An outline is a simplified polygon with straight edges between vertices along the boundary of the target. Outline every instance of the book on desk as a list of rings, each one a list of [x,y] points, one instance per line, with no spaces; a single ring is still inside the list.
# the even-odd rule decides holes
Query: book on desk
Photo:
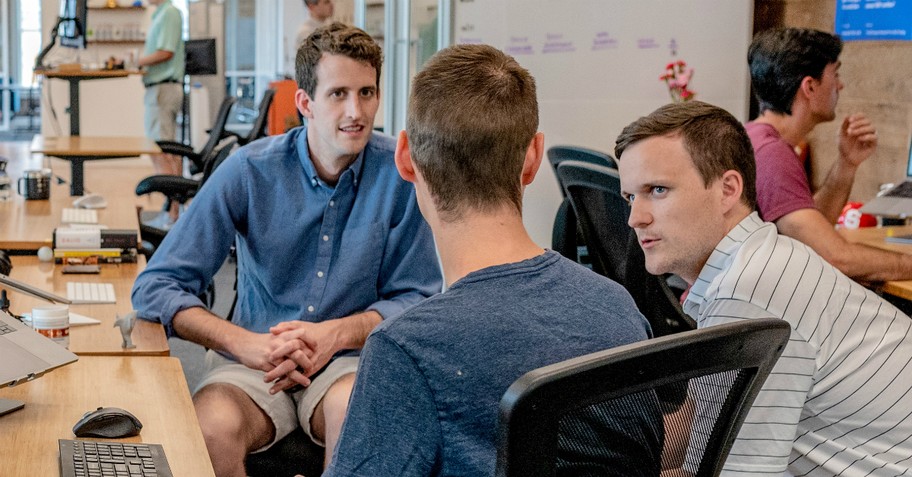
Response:
[[[54,259],[56,264],[81,265],[116,263],[136,263],[137,257],[138,231],[128,229],[104,229],[60,227],[54,230],[53,237]]]

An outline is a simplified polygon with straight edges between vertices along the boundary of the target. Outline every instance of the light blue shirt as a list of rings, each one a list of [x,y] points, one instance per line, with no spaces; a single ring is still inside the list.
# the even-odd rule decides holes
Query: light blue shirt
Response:
[[[141,318],[164,323],[169,336],[173,336],[172,317],[183,309],[205,306],[197,296],[204,291],[236,242],[238,259],[238,300],[232,321],[253,332],[267,332],[269,327],[284,321],[299,320],[315,322],[347,316],[365,310],[375,310],[386,319],[442,289],[442,281],[431,232],[419,211],[413,186],[400,178],[393,161],[395,142],[391,137],[375,133],[355,162],[343,172],[334,188],[320,180],[309,157],[305,126],[285,134],[257,141],[235,152],[217,169],[169,233],[133,286],[132,301]]]
[[[182,19],[180,11],[171,4],[171,0],[164,0],[156,9],[152,15],[151,22],[144,46],[143,55],[147,56],[159,50],[173,52],[172,58],[164,62],[149,66],[142,80],[146,86],[168,80],[175,80],[182,81],[184,75],[185,61],[184,42],[182,38]]]

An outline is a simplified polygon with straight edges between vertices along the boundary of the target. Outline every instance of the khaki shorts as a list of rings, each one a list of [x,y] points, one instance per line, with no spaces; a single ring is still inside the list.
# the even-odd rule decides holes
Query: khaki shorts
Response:
[[[156,141],[163,140],[176,141],[177,114],[181,111],[183,97],[183,85],[179,83],[161,83],[146,88],[144,98],[144,128],[146,137]]]
[[[205,357],[206,374],[195,390],[194,394],[204,387],[216,383],[224,383],[233,385],[244,391],[270,418],[275,428],[275,437],[273,441],[254,452],[263,452],[300,425],[311,440],[321,446],[326,445],[313,435],[310,426],[310,421],[316,407],[323,398],[331,385],[346,375],[356,373],[359,357],[340,357],[331,362],[312,382],[310,386],[294,393],[279,392],[271,396],[268,391],[272,384],[263,382],[265,372],[252,369],[228,359],[209,349]]]

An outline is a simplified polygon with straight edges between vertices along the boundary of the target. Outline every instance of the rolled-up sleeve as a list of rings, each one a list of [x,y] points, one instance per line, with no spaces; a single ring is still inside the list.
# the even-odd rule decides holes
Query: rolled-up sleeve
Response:
[[[164,240],[151,259],[146,269],[138,276],[132,291],[132,303],[140,318],[164,324],[168,336],[176,336],[171,323],[175,314],[185,309],[206,306],[198,296],[205,291],[215,274],[223,264],[235,239],[236,224],[247,203],[244,176],[240,170],[243,164],[237,157],[231,157],[222,164],[200,191],[186,211],[167,234]]]

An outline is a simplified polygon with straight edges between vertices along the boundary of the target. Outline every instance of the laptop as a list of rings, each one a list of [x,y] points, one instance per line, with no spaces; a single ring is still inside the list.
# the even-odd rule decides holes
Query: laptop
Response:
[[[912,217],[912,141],[910,141],[907,164],[907,173],[906,180],[874,198],[863,206],[860,211],[866,214],[903,218]]]
[[[38,288],[17,280],[13,279],[6,275],[0,274],[0,285],[5,285],[23,293],[40,298],[53,303],[68,304],[108,304],[117,303],[113,295],[113,286],[105,295],[94,299],[72,299],[55,294]],[[109,284],[97,284],[106,286]]]
[[[62,346],[34,331],[4,312],[0,311],[0,374],[0,388],[20,384],[34,379],[54,369],[77,361],[77,356]],[[0,408],[0,415],[4,412]]]

